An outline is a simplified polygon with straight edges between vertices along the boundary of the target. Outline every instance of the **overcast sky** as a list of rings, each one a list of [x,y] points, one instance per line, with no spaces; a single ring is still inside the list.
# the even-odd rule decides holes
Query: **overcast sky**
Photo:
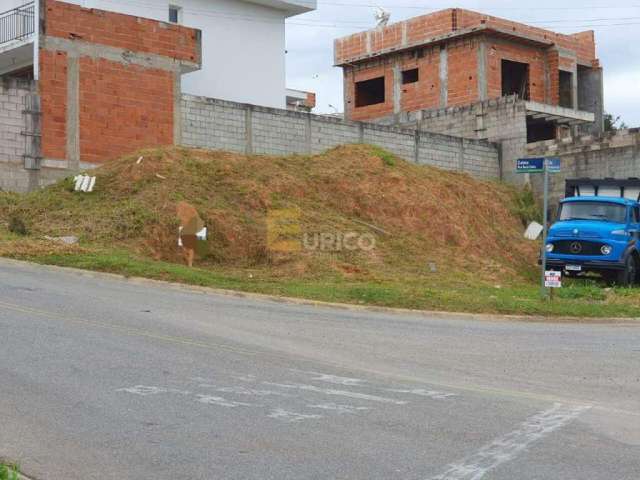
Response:
[[[333,66],[333,39],[375,27],[374,6],[378,5],[391,12],[391,22],[402,20],[450,7],[466,8],[566,33],[573,33],[586,30],[594,30],[596,34],[597,53],[604,68],[605,78],[605,107],[607,111],[620,116],[631,127],[640,127],[640,0],[623,0],[607,3],[601,0],[595,0],[591,3],[575,0],[538,0],[525,7],[525,2],[495,0],[485,1],[459,0],[450,4],[445,1],[400,0],[319,0],[317,11],[289,19],[287,27],[287,80],[290,88],[315,91],[318,95],[317,113],[334,112],[332,105],[342,112],[342,70]]]

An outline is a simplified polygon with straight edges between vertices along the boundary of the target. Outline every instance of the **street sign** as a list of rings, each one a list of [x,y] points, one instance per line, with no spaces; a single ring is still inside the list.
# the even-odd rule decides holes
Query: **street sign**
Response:
[[[557,271],[545,271],[545,288],[562,288],[562,276],[561,272]]]
[[[518,159],[516,165],[516,173],[544,173],[543,190],[543,229],[542,248],[541,289],[543,298],[548,298],[548,288],[557,288],[561,287],[561,274],[555,275],[555,272],[550,272],[546,271],[547,261],[546,245],[547,241],[548,218],[549,174],[561,172],[561,162],[559,157],[540,157],[538,158],[526,158]]]
[[[544,166],[545,158],[524,158],[519,160],[518,158],[516,168],[517,173],[540,173],[544,171]]]
[[[547,171],[550,173],[557,173],[561,171],[561,167],[560,158],[556,157],[546,158],[546,162]]]

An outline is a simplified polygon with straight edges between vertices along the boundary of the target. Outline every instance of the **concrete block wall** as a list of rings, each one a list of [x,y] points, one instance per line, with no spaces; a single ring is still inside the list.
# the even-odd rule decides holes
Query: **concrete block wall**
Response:
[[[549,141],[533,143],[528,146],[528,155],[533,156],[556,156],[561,158],[561,173],[550,175],[550,197],[553,210],[559,200],[564,197],[565,179],[570,178],[580,178],[584,177],[597,178],[619,178],[640,177],[640,129],[630,129],[599,136],[584,136],[576,139],[570,138],[559,141]],[[542,183],[540,177],[531,175],[533,188],[541,195],[542,191]]]
[[[0,81],[0,190],[24,192],[40,187],[65,176],[67,170],[61,170],[50,164],[39,165],[39,131],[37,86],[35,82],[8,78]],[[25,164],[31,167],[41,167],[37,170],[25,168]]]
[[[403,113],[397,116],[390,116],[380,120],[380,124],[393,124],[397,122],[401,127],[416,129],[426,132],[438,133],[475,140],[486,140],[500,145],[501,164],[501,178],[507,181],[516,183],[522,181],[523,177],[515,175],[515,168],[516,160],[526,155],[527,147],[526,103],[514,97],[504,97],[496,99],[479,102],[465,106]]]
[[[407,160],[420,164],[436,166],[444,169],[464,171],[482,179],[499,178],[499,151],[496,145],[484,140],[470,139],[391,126],[345,121],[329,117],[249,105],[202,97],[183,95],[181,104],[182,116],[182,144],[186,146],[234,151],[239,153],[281,155],[318,153],[339,145],[359,143],[367,143],[380,146]]]

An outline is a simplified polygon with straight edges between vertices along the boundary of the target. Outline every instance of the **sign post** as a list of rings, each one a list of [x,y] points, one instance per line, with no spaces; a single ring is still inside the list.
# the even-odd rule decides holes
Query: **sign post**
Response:
[[[543,183],[543,224],[541,262],[541,293],[543,298],[549,298],[547,271],[547,256],[546,245],[548,233],[548,207],[549,173],[555,173],[560,172],[560,159],[556,157],[552,158],[533,158],[517,159],[517,173],[543,173],[544,178]]]

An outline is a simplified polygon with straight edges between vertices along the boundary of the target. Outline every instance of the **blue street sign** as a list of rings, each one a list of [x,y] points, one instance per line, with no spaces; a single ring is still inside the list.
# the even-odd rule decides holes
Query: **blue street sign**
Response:
[[[530,158],[518,159],[516,169],[517,173],[530,173],[543,172],[545,159],[541,157],[542,158]]]
[[[561,171],[560,158],[556,157],[545,158],[539,157],[541,158],[528,158],[518,159],[517,162],[516,169],[517,173],[540,173],[544,172],[545,160],[548,173],[556,173]]]
[[[549,173],[556,173],[561,171],[561,167],[560,158],[556,157],[551,157],[553,158],[547,158],[547,169]]]

